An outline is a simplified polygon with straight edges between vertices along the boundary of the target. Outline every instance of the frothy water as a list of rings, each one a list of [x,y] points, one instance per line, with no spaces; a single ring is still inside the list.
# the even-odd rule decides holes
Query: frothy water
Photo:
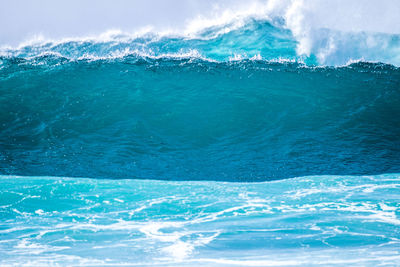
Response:
[[[322,264],[375,266],[379,263],[395,265],[400,263],[399,203],[400,177],[396,174],[377,176],[312,176],[261,183],[177,182],[142,180],[112,180],[46,177],[22,177],[2,176],[0,186],[0,260],[1,265],[45,265],[49,264],[103,266],[135,265],[188,266],[216,265],[221,266],[309,266]]]
[[[8,46],[4,44],[0,50],[0,55],[15,57],[33,57],[51,53],[68,58],[103,58],[118,57],[130,54],[159,57],[172,56],[192,56],[206,58],[211,60],[224,61],[231,59],[255,58],[267,60],[293,60],[315,65],[341,66],[354,61],[379,62],[400,66],[400,22],[398,18],[400,7],[397,1],[388,0],[382,1],[370,1],[366,4],[358,0],[350,2],[340,0],[331,2],[314,0],[314,1],[271,0],[269,1],[251,1],[245,4],[233,3],[218,8],[218,4],[194,18],[189,18],[182,24],[187,26],[166,29],[156,28],[150,25],[139,30],[129,31],[118,29],[103,29],[103,33],[73,37],[67,35],[57,38],[50,38],[39,34],[35,37],[16,46]],[[380,19],[370,19],[377,16]]]

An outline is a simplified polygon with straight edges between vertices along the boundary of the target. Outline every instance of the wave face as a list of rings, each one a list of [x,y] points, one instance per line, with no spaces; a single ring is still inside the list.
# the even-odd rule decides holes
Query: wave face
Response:
[[[318,265],[343,266],[376,266],[383,263],[393,267],[400,263],[399,202],[400,174],[374,176],[314,176],[259,183],[239,183],[133,180],[122,180],[0,176],[0,265],[52,266],[56,265],[91,266],[177,266],[314,266]]]
[[[74,60],[52,54],[28,59],[19,57],[1,57],[0,82],[0,172],[4,174],[29,175],[47,175],[110,178],[141,178],[145,179],[255,181],[319,174],[355,174],[355,175],[400,172],[400,91],[400,69],[390,65],[360,62],[342,67],[310,67],[297,63],[256,60],[241,60],[217,62],[191,57],[182,58],[172,57],[155,58],[132,55],[114,58],[92,60],[86,59]]]

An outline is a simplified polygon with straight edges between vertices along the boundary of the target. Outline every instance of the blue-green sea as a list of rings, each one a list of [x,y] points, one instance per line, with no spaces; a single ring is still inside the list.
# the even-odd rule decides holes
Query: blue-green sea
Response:
[[[149,265],[180,266],[395,266],[400,264],[400,61],[398,56],[400,36],[394,34],[344,33],[320,31],[321,41],[315,45],[326,46],[328,41],[324,36],[337,36],[336,52],[312,48],[309,54],[298,54],[299,40],[280,20],[248,19],[238,27],[227,25],[206,28],[195,36],[165,35],[150,33],[135,36],[121,33],[95,38],[48,40],[0,49],[0,266],[144,266]]]
[[[400,175],[391,174],[372,176],[313,176],[258,183],[243,183],[200,181],[184,181],[85,179],[81,178],[0,176],[0,265],[33,266],[53,265],[74,266],[149,266],[153,265],[170,266],[310,266],[318,265],[341,266],[394,266],[400,263],[400,207],[399,203]]]

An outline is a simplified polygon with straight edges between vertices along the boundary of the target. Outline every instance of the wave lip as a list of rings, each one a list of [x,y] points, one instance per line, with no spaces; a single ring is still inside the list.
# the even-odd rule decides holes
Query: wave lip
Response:
[[[254,58],[266,60],[275,60],[279,59],[306,63],[307,65],[336,66],[345,65],[350,61],[359,60],[370,62],[380,62],[400,66],[400,35],[388,33],[358,32],[344,32],[337,30],[325,28],[314,29],[312,33],[302,34],[288,26],[288,22],[276,18],[248,17],[242,19],[240,24],[230,22],[198,30],[196,34],[158,33],[147,31],[135,34],[130,34],[117,31],[110,31],[96,37],[78,38],[71,38],[58,41],[41,39],[23,44],[16,48],[4,47],[0,50],[0,55],[10,57],[30,58],[39,56],[44,54],[53,53],[72,60],[87,58],[93,59],[116,58],[134,54],[146,57],[192,57],[224,62],[234,59],[247,59]]]
[[[96,37],[67,39],[59,41],[49,40],[30,43],[14,49],[10,48],[3,48],[1,54],[8,57],[32,58],[47,53],[55,53],[63,57],[74,60],[84,58],[101,59],[122,57],[128,55],[139,55],[145,57],[200,57],[211,60],[226,61],[236,57],[247,58],[257,57],[269,60],[278,58],[295,59],[294,47],[295,43],[287,30],[277,29],[267,21],[250,19],[242,28],[230,29],[230,24],[201,31],[198,35],[191,37],[181,35],[161,34],[147,32],[141,35],[132,35],[119,32],[111,32]],[[270,42],[274,44],[264,46]]]

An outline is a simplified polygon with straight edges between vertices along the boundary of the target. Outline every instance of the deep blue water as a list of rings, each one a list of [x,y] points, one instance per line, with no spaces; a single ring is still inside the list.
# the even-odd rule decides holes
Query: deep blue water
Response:
[[[260,181],[309,175],[358,175],[400,172],[400,69],[385,64],[357,63],[341,68],[330,67],[312,68],[294,63],[276,63],[246,60],[233,62],[214,63],[198,59],[146,59],[128,56],[119,59],[67,61],[57,57],[45,56],[29,60],[4,58],[0,72],[0,103],[2,110],[0,117],[0,169],[2,174],[71,176],[101,178],[130,178],[186,180]]]
[[[393,54],[400,45],[399,35],[373,35],[387,39],[386,52],[349,46],[373,37],[363,33],[338,42],[338,52],[321,60],[321,54],[297,55],[298,41],[278,22],[250,20],[244,26],[226,32],[217,27],[207,29],[196,37],[146,35],[133,37],[120,35],[101,40],[92,39],[51,41],[0,50],[0,265],[177,265],[319,265],[328,262],[332,265],[356,265],[399,264],[400,168],[400,72]],[[364,60],[352,62],[362,56]]]

